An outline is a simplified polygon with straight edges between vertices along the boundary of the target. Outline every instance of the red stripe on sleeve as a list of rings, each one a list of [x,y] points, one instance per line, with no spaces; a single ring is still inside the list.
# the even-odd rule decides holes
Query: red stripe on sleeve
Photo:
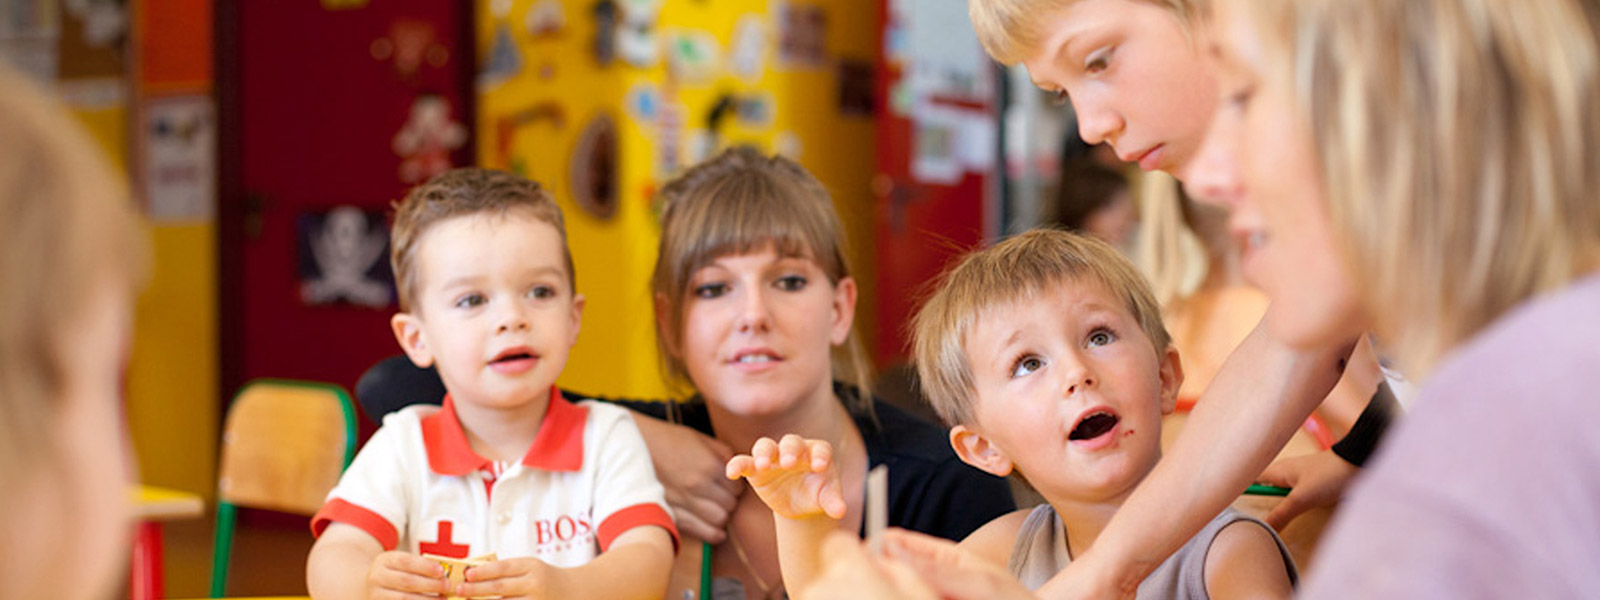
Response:
[[[599,542],[603,553],[618,536],[636,527],[652,525],[661,527],[667,531],[672,539],[674,556],[678,551],[680,542],[678,533],[671,518],[660,505],[653,503],[643,503],[628,507],[613,513],[598,527]]]
[[[311,522],[312,535],[319,537],[331,522],[339,522],[354,526],[373,536],[386,551],[396,549],[398,542],[398,534],[395,526],[382,516],[368,509],[341,499],[336,498],[327,502],[314,516]]]

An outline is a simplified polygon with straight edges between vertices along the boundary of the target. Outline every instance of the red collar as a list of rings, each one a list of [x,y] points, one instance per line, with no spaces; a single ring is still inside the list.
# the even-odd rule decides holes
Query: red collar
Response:
[[[583,463],[583,438],[588,408],[575,405],[565,400],[553,385],[547,409],[533,443],[521,461],[524,466],[550,471],[578,471]],[[488,468],[492,462],[473,451],[457,416],[451,397],[447,393],[441,410],[421,419],[421,429],[430,467],[435,473],[451,476],[460,476]]]

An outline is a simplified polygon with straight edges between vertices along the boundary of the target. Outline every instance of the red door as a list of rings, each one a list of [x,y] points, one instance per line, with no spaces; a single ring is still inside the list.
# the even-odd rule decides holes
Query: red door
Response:
[[[230,0],[219,7],[219,101],[222,111],[222,162],[219,219],[222,393],[225,400],[246,380],[260,376],[330,381],[351,389],[362,372],[380,358],[399,352],[387,325],[395,306],[387,260],[387,209],[414,180],[436,170],[473,162],[470,140],[473,61],[471,3],[430,0],[322,0],[252,1]]]
[[[941,0],[913,4],[904,0],[879,0],[886,52],[880,53],[876,81],[877,175],[872,185],[877,198],[874,224],[877,265],[877,329],[872,357],[879,367],[887,370],[908,361],[907,325],[928,285],[956,255],[973,248],[998,229],[989,188],[995,180],[983,157],[996,154],[993,122],[996,111],[992,87],[977,79],[994,75],[974,37],[961,46],[953,36],[973,36],[964,1]],[[944,63],[960,67],[970,74],[961,86],[934,78],[927,84],[912,81],[914,69],[940,69],[913,62],[930,53],[916,47],[921,44],[951,42],[952,51],[936,53]]]

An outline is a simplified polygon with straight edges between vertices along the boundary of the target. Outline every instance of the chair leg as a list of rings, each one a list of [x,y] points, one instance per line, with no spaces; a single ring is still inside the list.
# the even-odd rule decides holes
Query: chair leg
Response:
[[[210,598],[223,598],[225,593],[231,549],[235,527],[236,513],[236,508],[231,502],[219,502],[217,510],[217,521],[214,542],[213,564],[211,581]]]
[[[130,599],[135,600],[160,600],[163,596],[163,575],[162,538],[161,525],[157,522],[145,521],[138,524],[135,543],[130,564]]]

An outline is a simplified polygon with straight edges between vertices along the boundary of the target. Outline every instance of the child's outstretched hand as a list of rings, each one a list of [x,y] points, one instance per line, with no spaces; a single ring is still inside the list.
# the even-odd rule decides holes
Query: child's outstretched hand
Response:
[[[737,455],[727,463],[726,474],[729,479],[745,478],[765,504],[777,515],[793,519],[815,516],[820,513],[834,519],[842,519],[847,508],[842,493],[839,469],[833,459],[833,449],[827,441],[808,439],[789,433],[780,442],[764,437],[755,442],[749,455]]]
[[[465,598],[494,597],[524,599],[556,598],[565,597],[562,586],[558,580],[560,575],[559,570],[536,558],[525,557],[492,561],[468,568],[465,574],[465,581],[456,589],[449,591],[448,595]]]
[[[446,591],[445,571],[439,563],[415,554],[399,551],[387,551],[378,555],[373,559],[367,575],[368,597],[373,598],[405,597],[443,595]]]

